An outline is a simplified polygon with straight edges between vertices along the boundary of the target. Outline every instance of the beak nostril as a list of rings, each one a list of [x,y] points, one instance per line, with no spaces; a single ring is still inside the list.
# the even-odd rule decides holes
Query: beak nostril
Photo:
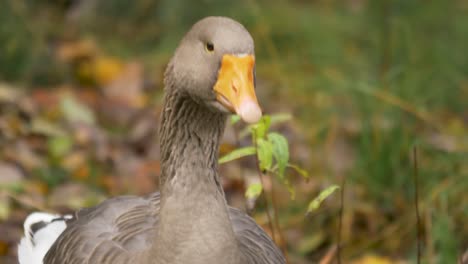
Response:
[[[235,84],[233,82],[231,86],[233,91],[237,94],[238,92],[238,90]]]

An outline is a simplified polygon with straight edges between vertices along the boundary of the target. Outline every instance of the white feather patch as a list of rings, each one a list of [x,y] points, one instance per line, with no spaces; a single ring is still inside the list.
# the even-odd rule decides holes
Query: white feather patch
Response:
[[[245,57],[250,55],[247,53],[239,53],[234,55],[236,55],[236,56],[240,58]]]
[[[73,217],[69,215],[64,216],[45,213],[36,212],[29,215],[24,222],[24,230],[25,236],[22,238],[18,247],[18,258],[20,264],[43,264],[43,258],[57,238],[66,228],[65,220],[59,218],[71,219]],[[45,226],[38,229],[34,234],[32,228],[33,224],[44,222]]]

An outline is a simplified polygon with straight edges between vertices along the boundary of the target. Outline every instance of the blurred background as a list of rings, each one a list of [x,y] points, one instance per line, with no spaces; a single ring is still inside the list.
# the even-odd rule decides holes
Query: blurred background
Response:
[[[275,229],[277,243],[287,250],[290,263],[336,263],[336,246],[340,232],[342,247],[340,254],[343,263],[417,263],[417,226],[413,199],[415,190],[413,146],[418,148],[420,226],[423,263],[468,263],[468,0],[292,0],[191,1],[175,0],[143,0],[139,1],[107,0],[0,0],[0,263],[16,263],[16,246],[22,234],[22,221],[31,211],[44,210],[65,213],[82,207],[94,205],[107,197],[122,194],[146,194],[158,188],[159,160],[157,134],[163,89],[162,79],[165,66],[182,36],[197,19],[210,15],[229,16],[244,24],[256,42],[258,96],[265,113],[293,117],[271,128],[288,137],[291,161],[308,172],[308,178],[288,170],[291,188],[272,177],[266,178],[264,185],[269,203],[274,203],[281,232]],[[258,223],[271,233],[264,200],[259,198],[254,209],[247,208],[244,194],[247,184],[257,177],[254,160],[250,157],[221,165],[224,188],[231,205],[249,210]],[[334,184],[340,185],[346,180],[341,228],[339,228],[341,202],[339,192],[329,196],[317,211],[306,215],[308,203],[323,189]],[[251,143],[241,136],[242,124],[228,125],[221,149],[222,154]],[[290,188],[295,189],[295,197],[291,197]]]

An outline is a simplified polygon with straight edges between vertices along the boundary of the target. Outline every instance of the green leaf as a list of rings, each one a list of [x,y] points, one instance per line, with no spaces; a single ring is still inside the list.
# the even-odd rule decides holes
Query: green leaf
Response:
[[[292,115],[290,114],[285,113],[281,113],[279,114],[269,115],[265,115],[263,116],[261,121],[258,122],[265,122],[261,125],[263,126],[268,125],[266,130],[260,127],[261,130],[257,132],[258,136],[259,137],[263,137],[268,130],[272,125],[282,123],[288,121],[292,119]],[[254,130],[259,128],[256,123],[255,125],[251,125],[241,130],[239,134],[239,138],[243,138],[250,134],[255,132]],[[269,123],[264,123],[267,122]]]
[[[36,118],[32,120],[31,128],[31,132],[47,136],[62,136],[66,134],[65,130],[51,122],[45,119],[40,118]]]
[[[273,151],[273,155],[277,163],[278,167],[278,174],[281,179],[283,179],[284,178],[285,170],[288,164],[289,158],[289,151],[288,142],[286,138],[282,135],[278,133],[273,132],[268,134],[268,138],[269,142],[271,142]]]
[[[46,167],[40,168],[32,172],[35,174],[44,182],[50,187],[54,187],[65,181],[65,179],[69,177],[69,172],[64,169],[64,168],[54,165]]]
[[[245,193],[245,197],[248,199],[255,199],[259,197],[263,190],[261,183],[254,183],[249,185]]]
[[[298,252],[305,255],[319,248],[327,238],[327,236],[325,232],[320,230],[317,231],[319,232],[314,232],[313,234],[306,236],[303,237],[298,244],[297,248]]]
[[[295,170],[298,173],[304,178],[309,178],[309,175],[307,171],[301,168],[297,165],[289,163],[287,166],[288,167]]]
[[[73,145],[73,142],[71,138],[66,136],[61,136],[57,137],[54,137],[48,140],[48,150],[51,156],[54,157],[59,158],[68,153],[71,149]]]
[[[332,185],[321,191],[319,195],[309,203],[307,211],[308,214],[315,210],[317,210],[320,206],[322,202],[334,192],[338,189],[341,188],[337,185]]]
[[[245,147],[237,149],[236,149],[220,158],[219,161],[220,164],[235,160],[246,156],[253,155],[257,152],[256,151],[255,147],[251,146],[247,146],[249,147]]]
[[[259,122],[255,124],[250,126],[252,133],[256,140],[265,138],[266,133],[269,129],[270,128],[271,120],[270,116],[266,115],[264,115],[260,120]]]
[[[282,123],[288,121],[292,119],[292,115],[288,113],[278,113],[280,114],[275,114],[270,116],[271,118],[271,125],[276,124]]]
[[[295,200],[296,196],[296,191],[294,187],[287,178],[283,179],[283,181],[290,195],[291,200]]]
[[[9,191],[13,193],[20,193],[24,192],[25,187],[25,183],[22,181],[18,181],[20,182],[17,182],[9,184],[0,184],[0,191],[3,187],[4,190]]]
[[[93,112],[86,105],[81,103],[71,96],[67,95],[68,96],[64,96],[60,102],[60,107],[63,114],[66,119],[71,122],[80,122],[88,124],[95,124],[95,118]]]
[[[230,121],[231,125],[233,125],[239,122],[241,119],[239,115],[231,115],[230,117]]]
[[[8,199],[0,199],[0,220],[5,221],[3,220],[7,220],[10,215],[12,210],[11,211],[11,207],[10,200]]]
[[[259,138],[256,143],[257,147],[257,155],[259,162],[260,169],[263,171],[268,170],[270,170],[272,166],[273,156],[273,145],[269,141],[262,139],[264,138]]]

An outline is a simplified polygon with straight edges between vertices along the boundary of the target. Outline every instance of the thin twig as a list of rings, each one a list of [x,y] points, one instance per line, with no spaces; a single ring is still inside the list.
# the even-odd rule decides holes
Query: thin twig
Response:
[[[380,38],[381,42],[380,44],[382,48],[381,56],[380,69],[380,79],[384,89],[388,90],[388,73],[391,66],[392,46],[390,45],[392,37],[391,32],[391,22],[390,24],[391,16],[391,8],[392,8],[390,0],[384,0],[381,6],[380,24],[381,22]]]
[[[275,242],[276,241],[275,236],[275,231],[273,225],[272,218],[269,212],[269,206],[268,201],[266,196],[264,193],[263,197],[266,210],[266,212],[268,220],[268,224],[272,234],[272,238]],[[265,193],[265,189],[264,186],[265,186],[263,178],[263,174],[260,168],[260,165],[259,160],[257,154],[255,158],[257,173],[259,177],[260,181],[260,182],[263,188],[264,192]],[[256,135],[253,135],[253,143],[256,149],[258,149],[258,147],[256,139]]]
[[[432,127],[442,130],[438,124],[433,119],[433,118],[427,111],[421,110],[416,107],[409,102],[395,95],[388,91],[380,89],[371,89],[368,87],[358,87],[356,91],[362,92],[369,95],[374,97],[388,104],[396,107],[412,115],[428,124]]]
[[[336,245],[332,245],[328,250],[324,256],[323,256],[319,262],[319,264],[328,264],[332,262],[333,258],[336,253],[337,249],[337,247]]]
[[[275,194],[274,184],[272,181],[271,197],[272,201],[273,213],[274,214],[273,216],[274,222],[276,226],[281,243],[281,245],[280,247],[285,257],[286,261],[286,263],[289,263],[289,261],[287,249],[287,244],[282,231],[279,224],[278,210],[276,201]]]
[[[51,210],[42,204],[41,204],[35,200],[31,199],[29,199],[19,196],[13,192],[6,191],[2,192],[4,191],[0,192],[0,197],[4,195],[14,200],[20,204],[24,206],[26,206],[38,211],[51,211]]]
[[[342,176],[341,191],[340,201],[339,220],[337,243],[337,249],[336,253],[337,257],[337,263],[340,264],[341,264],[341,242],[342,224],[343,220],[344,202],[345,187],[346,181],[346,177]]]
[[[265,176],[260,167],[260,162],[258,157],[256,154],[256,165],[257,171],[264,193],[263,197],[264,201],[268,220],[268,224],[272,234],[273,241],[276,241],[275,228],[269,210],[269,206],[263,178]],[[276,228],[277,228],[279,237],[282,243],[280,248],[284,255],[287,263],[289,263],[288,255],[286,247],[285,248],[286,243],[282,234],[281,230],[279,226],[278,217],[278,213],[275,200],[273,182],[272,184],[271,197],[272,201],[272,205],[274,212],[274,216]],[[258,149],[258,147],[255,134],[253,134],[253,143],[256,149]]]
[[[421,223],[419,211],[418,198],[419,194],[418,181],[418,167],[417,152],[417,148],[415,145],[413,148],[414,176],[414,186],[415,190],[414,197],[414,201],[416,213],[416,220],[417,240],[417,263],[420,264],[421,258],[421,240],[420,242],[421,234]]]

